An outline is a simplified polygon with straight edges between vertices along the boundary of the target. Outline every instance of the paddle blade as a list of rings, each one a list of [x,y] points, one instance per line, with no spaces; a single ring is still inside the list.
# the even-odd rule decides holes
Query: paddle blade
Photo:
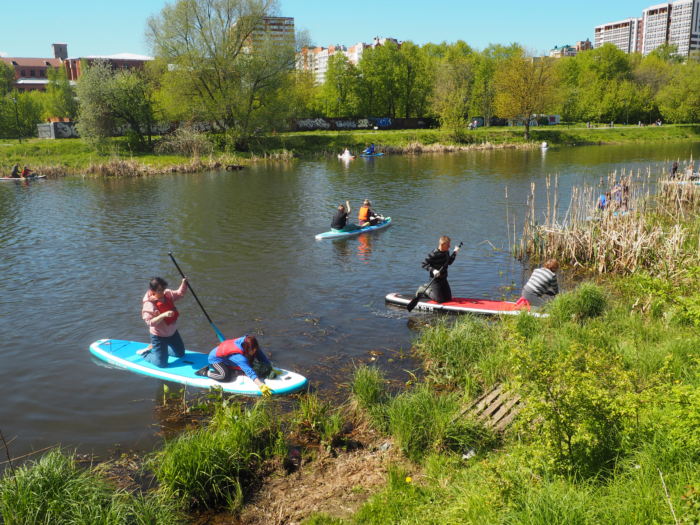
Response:
[[[406,307],[408,312],[411,312],[415,307],[419,301],[420,297],[417,295],[408,303],[407,307]]]

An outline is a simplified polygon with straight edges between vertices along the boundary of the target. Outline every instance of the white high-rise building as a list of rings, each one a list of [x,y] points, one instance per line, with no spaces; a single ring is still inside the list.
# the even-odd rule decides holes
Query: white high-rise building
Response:
[[[646,56],[660,46],[666,44],[675,45],[678,49],[678,55],[687,57],[694,52],[700,52],[700,0],[676,0],[650,6],[643,10],[642,19],[633,18],[601,25],[595,28],[595,48],[599,47],[606,43],[612,43],[622,50],[629,53],[637,51]]]
[[[629,18],[624,20],[600,25],[595,27],[594,34],[594,47],[598,48],[607,43],[612,43],[625,53],[630,53],[638,51],[640,43],[640,32],[642,19],[636,18]]]

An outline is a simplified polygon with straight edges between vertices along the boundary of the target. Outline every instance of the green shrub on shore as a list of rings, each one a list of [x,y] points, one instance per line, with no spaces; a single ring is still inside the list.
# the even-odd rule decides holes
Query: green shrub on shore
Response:
[[[55,525],[79,523],[121,525],[159,524],[168,525],[182,522],[182,517],[174,503],[157,495],[134,495],[113,489],[101,478],[89,470],[77,466],[73,458],[54,449],[37,461],[16,469],[14,475],[9,470],[0,481],[0,515],[5,525],[43,523]]]
[[[484,388],[492,385],[504,377],[508,351],[499,339],[496,327],[484,320],[465,315],[453,323],[443,321],[423,330],[415,346],[417,353],[424,361],[428,379],[437,384],[465,390],[467,395],[473,396]]]
[[[573,320],[580,321],[601,316],[607,307],[607,299],[603,290],[598,286],[592,283],[583,283],[572,291],[560,294],[548,305],[548,311],[553,320],[557,322],[564,322]]]
[[[326,447],[331,447],[336,444],[342,433],[343,419],[340,413],[329,403],[320,399],[316,394],[309,393],[300,397],[299,404],[292,418],[292,425],[296,432],[304,438],[319,442]]]
[[[377,405],[382,404],[387,401],[387,394],[385,386],[385,377],[381,370],[376,367],[371,367],[366,365],[362,365],[355,369],[351,383],[352,398],[360,409],[368,410]]]
[[[209,427],[184,434],[166,443],[163,449],[154,455],[151,465],[163,490],[189,506],[212,508],[224,505],[233,510],[238,509],[243,502],[244,488],[254,475],[262,460],[286,451],[277,419],[265,403],[259,402],[251,409],[245,409],[236,404],[221,407],[217,410]]]

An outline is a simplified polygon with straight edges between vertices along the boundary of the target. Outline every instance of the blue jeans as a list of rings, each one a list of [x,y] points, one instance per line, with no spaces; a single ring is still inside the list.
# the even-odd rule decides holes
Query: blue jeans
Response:
[[[144,356],[144,359],[160,368],[165,368],[168,364],[168,355],[179,357],[184,357],[185,349],[184,343],[178,331],[171,336],[167,337],[156,336],[151,334],[151,340],[152,348],[150,352]]]

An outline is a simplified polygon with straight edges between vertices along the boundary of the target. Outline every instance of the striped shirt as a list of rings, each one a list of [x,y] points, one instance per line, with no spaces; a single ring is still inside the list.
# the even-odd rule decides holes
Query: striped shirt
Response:
[[[555,295],[559,293],[557,278],[555,273],[545,267],[535,269],[527,283],[525,284],[524,288],[538,296],[549,295]]]

